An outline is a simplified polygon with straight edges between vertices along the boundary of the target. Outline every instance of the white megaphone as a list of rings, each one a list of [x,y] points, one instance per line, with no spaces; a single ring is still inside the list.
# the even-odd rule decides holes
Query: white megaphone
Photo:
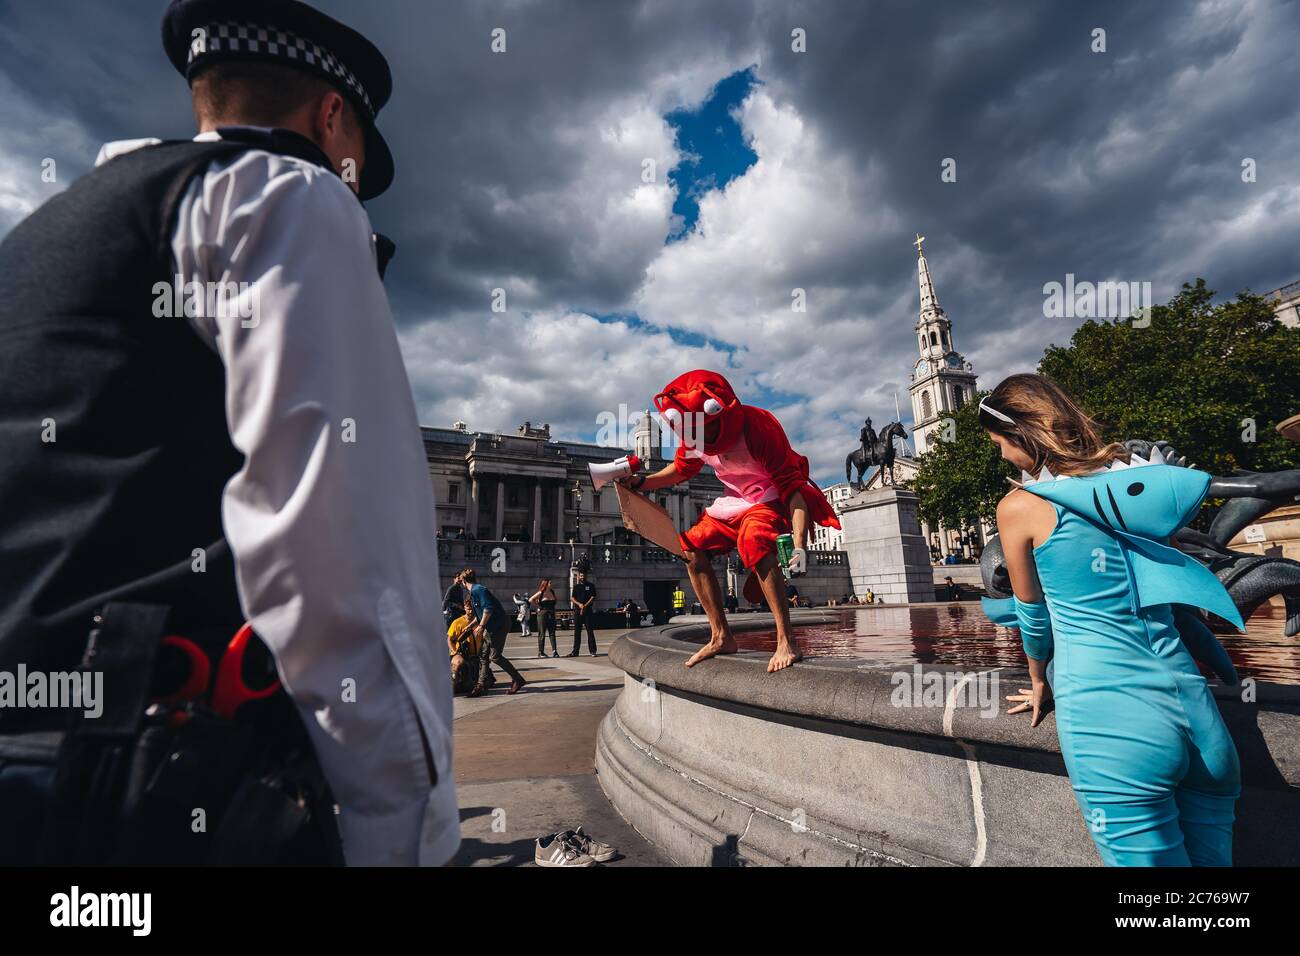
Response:
[[[634,454],[630,454],[611,462],[603,463],[589,463],[589,471],[594,489],[599,490],[605,485],[615,480],[631,476],[642,468],[642,461]]]

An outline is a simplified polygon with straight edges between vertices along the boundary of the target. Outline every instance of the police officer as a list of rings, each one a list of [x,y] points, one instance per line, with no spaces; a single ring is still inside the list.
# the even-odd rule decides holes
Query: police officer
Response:
[[[584,625],[587,633],[589,654],[595,657],[597,653],[597,645],[593,627],[594,605],[596,590],[594,586],[587,578],[587,571],[580,567],[576,572],[576,579],[571,590],[571,604],[574,610],[574,638],[573,649],[568,657],[579,657],[582,631]]]
[[[417,418],[380,274],[392,245],[373,234],[362,201],[383,193],[394,177],[393,159],[375,121],[391,92],[391,74],[382,53],[364,36],[298,0],[172,0],[161,27],[166,54],[190,86],[199,134],[192,141],[126,140],[105,145],[94,170],[16,226],[0,246],[0,501],[0,667],[75,668],[93,621],[109,631],[232,629],[247,619],[269,647],[336,801],[344,857],[351,864],[444,864],[460,843],[451,765],[451,691],[440,609],[429,583],[438,581],[435,510]]]

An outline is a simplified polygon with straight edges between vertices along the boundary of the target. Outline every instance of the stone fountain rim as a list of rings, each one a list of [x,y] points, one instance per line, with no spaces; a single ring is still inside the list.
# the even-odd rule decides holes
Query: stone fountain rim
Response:
[[[775,675],[766,673],[767,653],[754,651],[713,658],[687,670],[683,662],[699,648],[683,639],[708,635],[707,622],[679,619],[666,625],[626,632],[610,647],[610,661],[633,678],[687,695],[724,701],[733,706],[786,715],[904,734],[916,734],[1032,751],[1060,753],[1053,713],[1034,729],[1023,715],[1007,716],[1001,697],[1028,680],[1025,669],[1009,667],[986,669],[998,672],[1000,696],[996,716],[982,717],[981,708],[945,701],[945,706],[896,707],[890,701],[898,683],[890,677],[905,667],[864,667],[850,659],[809,659]],[[1254,723],[1262,711],[1285,720],[1300,722],[1300,687],[1258,682],[1257,704],[1244,704],[1235,688],[1211,687],[1230,726]],[[1294,734],[1285,761],[1239,746],[1244,777],[1278,782],[1279,769],[1289,786],[1300,786],[1300,734]],[[774,617],[769,612],[728,616],[733,632],[774,628]],[[790,617],[795,625],[837,622],[845,609],[794,611]],[[970,673],[951,666],[922,664],[921,673]]]

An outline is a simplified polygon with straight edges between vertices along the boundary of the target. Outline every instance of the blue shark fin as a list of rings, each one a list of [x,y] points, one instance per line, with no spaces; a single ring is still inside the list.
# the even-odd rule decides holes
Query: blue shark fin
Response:
[[[1060,479],[1045,473],[1046,479],[1025,485],[1025,490],[1070,510],[1118,539],[1133,571],[1135,609],[1144,610],[1163,604],[1182,603],[1202,608],[1245,630],[1241,615],[1221,582],[1202,563],[1161,542],[1194,517],[1209,487],[1211,476],[1198,470],[1170,465],[1154,449],[1149,460],[1133,454],[1127,464],[1117,458],[1108,468],[1092,475]]]
[[[1240,613],[1224,586],[1211,571],[1194,558],[1174,548],[1147,538],[1112,529],[1123,544],[1132,568],[1138,607],[1143,610],[1164,604],[1184,604],[1200,608],[1214,614],[1244,631],[1245,625]]]

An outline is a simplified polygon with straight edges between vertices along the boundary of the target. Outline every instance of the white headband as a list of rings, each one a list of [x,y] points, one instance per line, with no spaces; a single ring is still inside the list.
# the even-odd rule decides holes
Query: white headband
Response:
[[[987,412],[1003,422],[1010,424],[1014,426],[1016,424],[1014,420],[1005,414],[987,405],[983,399],[979,403],[979,409]]]

